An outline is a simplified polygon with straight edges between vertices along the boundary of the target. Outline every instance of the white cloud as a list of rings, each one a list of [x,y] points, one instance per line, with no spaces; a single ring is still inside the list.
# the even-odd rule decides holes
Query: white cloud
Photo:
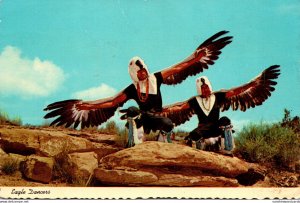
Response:
[[[93,87],[86,90],[76,92],[71,96],[74,98],[86,100],[92,100],[99,99],[112,96],[115,94],[116,94],[116,90],[113,88],[103,83],[98,87]]]
[[[278,7],[279,11],[280,12],[284,14],[294,14],[299,15],[300,13],[300,2],[296,2],[292,4],[283,4]]]
[[[4,95],[16,95],[24,97],[37,96],[47,96],[52,93],[61,85],[65,78],[64,73],[62,69],[51,62],[47,60],[43,61],[36,57],[33,60],[21,57],[21,52],[18,48],[10,46],[6,46],[0,55],[0,93]]]
[[[183,130],[189,132],[193,130],[197,127],[198,123],[198,120],[196,116],[194,116],[191,120],[186,122],[185,124],[181,125],[176,128],[178,130]],[[244,126],[245,126],[251,123],[251,121],[249,120],[237,120],[231,119],[231,124],[233,125],[233,129],[237,132],[240,132]]]

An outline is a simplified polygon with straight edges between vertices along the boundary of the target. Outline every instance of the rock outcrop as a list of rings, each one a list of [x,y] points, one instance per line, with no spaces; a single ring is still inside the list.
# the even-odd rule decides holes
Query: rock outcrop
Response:
[[[0,173],[4,166],[7,171],[12,173],[16,170],[20,170],[26,179],[48,184],[52,179],[53,174],[57,178],[57,173],[60,174],[66,175],[65,179],[82,183],[86,183],[93,173],[94,169],[98,166],[98,161],[103,157],[109,154],[119,151],[119,147],[114,145],[110,145],[105,142],[103,137],[98,138],[96,134],[83,133],[79,131],[64,129],[65,130],[49,128],[26,128],[15,126],[0,126]],[[108,139],[108,143],[115,143],[112,141],[113,135],[108,135],[104,136]]]
[[[250,167],[248,163],[237,158],[229,157],[214,153],[195,149],[181,145],[156,142],[146,142],[132,148],[126,149],[107,156],[102,159],[99,168],[95,169],[94,174],[96,178],[104,184],[121,185],[132,185],[137,186],[141,185],[178,186],[231,186],[240,186],[236,176],[243,174],[247,174]]]
[[[98,143],[92,142],[84,138],[72,136],[68,135],[66,132],[49,130],[41,129],[34,129],[16,128],[10,129],[4,128],[0,128],[0,143],[1,147],[5,152],[9,153],[13,153],[25,155],[37,154],[38,155],[52,157],[62,153],[76,152],[78,151],[83,152],[94,151],[99,153],[99,158],[111,153],[118,151],[119,149],[110,145],[103,143]]]
[[[257,175],[255,164],[250,164],[235,157],[230,157],[215,153],[203,151],[176,143],[146,142],[131,148],[125,149],[116,146],[112,135],[94,134],[82,131],[64,129],[48,128],[26,128],[14,126],[6,127],[0,126],[0,170],[5,163],[8,167],[10,162],[16,163],[16,169],[20,168],[23,176],[30,180],[42,183],[48,183],[52,181],[57,181],[60,177],[64,177],[60,180],[82,186],[86,185],[94,178],[92,182],[102,185],[145,186],[172,186],[237,187],[243,185],[252,185],[258,181],[264,179],[262,174]],[[254,170],[248,171],[249,168],[254,168]],[[251,177],[251,182],[247,180]]]

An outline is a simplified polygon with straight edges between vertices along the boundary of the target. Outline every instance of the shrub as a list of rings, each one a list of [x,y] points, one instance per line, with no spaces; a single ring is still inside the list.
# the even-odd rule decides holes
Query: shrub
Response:
[[[0,110],[0,124],[5,124],[18,125],[22,125],[22,121],[20,117],[16,117],[12,119],[10,118],[9,117],[7,113]]]
[[[187,132],[183,130],[178,130],[174,132],[176,137],[178,137],[179,140],[183,140],[185,137],[189,135],[189,132]]]
[[[128,137],[128,129],[124,127],[120,127],[122,128],[118,128],[118,132],[115,140],[117,145],[120,146],[124,147],[126,145]],[[155,131],[155,132],[152,131],[151,130],[149,134],[144,134],[146,142],[147,141],[157,141],[159,133],[159,131]],[[178,140],[183,140],[189,133],[182,130],[178,130],[174,132],[175,134],[175,138],[176,136]]]
[[[121,128],[117,134],[115,140],[117,146],[121,146],[122,147],[126,146],[127,141],[128,137],[128,130],[125,128]]]
[[[284,167],[289,166],[289,164],[299,159],[300,149],[300,139],[299,134],[295,133],[292,129],[283,127],[278,124],[269,124],[262,123],[258,124],[251,124],[243,128],[236,138],[236,143],[237,151],[248,161],[262,163],[272,163],[279,167]]]
[[[51,122],[47,120],[44,120],[42,124],[41,123],[40,127],[50,127]]]
[[[146,141],[157,141],[159,133],[159,131],[155,131],[155,132],[152,131],[151,130],[149,134],[144,134],[144,135],[146,139]]]
[[[281,122],[281,126],[291,128],[294,132],[299,133],[300,133],[300,118],[297,116],[296,116],[292,118],[291,117],[291,111],[286,109],[284,109],[284,117]]]
[[[115,121],[111,121],[107,122],[105,127],[102,127],[98,129],[99,132],[109,134],[117,134],[121,131],[119,127],[117,125]]]
[[[1,169],[2,169],[2,170],[5,174],[10,175],[14,173],[18,168],[18,162],[14,160],[9,160],[5,162],[4,163]]]
[[[68,171],[64,166],[65,161],[70,150],[70,148],[67,143],[67,145],[63,148],[65,149],[60,153],[54,156],[53,176],[53,179],[56,180],[61,180],[62,182],[66,182],[70,183],[72,182],[72,178]]]
[[[69,170],[68,171],[68,166],[65,162],[66,158],[67,158],[68,152],[66,151],[63,152],[55,156],[54,159],[55,161],[53,169],[53,180],[63,182],[65,182],[71,185],[72,186],[78,186],[82,187],[85,186],[89,186],[91,182],[91,179],[87,180],[83,177],[81,175],[75,176],[77,177],[72,177]]]
[[[9,119],[7,113],[3,112],[4,111],[0,111],[0,124],[5,124]]]
[[[110,133],[114,133],[112,134],[118,133],[120,129],[119,128],[116,123],[117,122],[111,121],[106,124],[106,130]]]

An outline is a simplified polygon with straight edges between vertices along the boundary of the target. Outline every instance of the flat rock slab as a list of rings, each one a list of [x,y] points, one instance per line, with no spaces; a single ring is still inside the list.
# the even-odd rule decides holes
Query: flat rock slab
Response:
[[[83,138],[73,136],[69,135],[70,131],[60,131],[58,130],[56,131],[48,129],[30,129],[14,127],[12,128],[0,128],[0,143],[1,147],[5,152],[26,155],[36,154],[38,155],[52,157],[62,153],[77,152],[84,152],[93,151],[98,154],[99,159],[104,156],[108,154],[113,153],[119,150],[119,149],[113,146],[103,143],[95,143]]]
[[[250,167],[248,163],[241,160],[235,157],[230,157],[210,152],[199,150],[183,145],[155,142],[145,142],[134,147],[122,150],[102,158],[100,164],[99,168],[95,169],[94,174],[97,179],[103,183],[118,185],[151,185],[174,186],[212,186],[216,187],[233,186],[240,186],[234,177],[247,172]]]

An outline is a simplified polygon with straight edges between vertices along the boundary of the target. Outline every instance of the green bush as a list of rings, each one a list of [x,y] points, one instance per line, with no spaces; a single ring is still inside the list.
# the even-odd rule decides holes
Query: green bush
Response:
[[[284,167],[289,166],[289,164],[299,159],[300,149],[300,138],[299,134],[295,133],[292,129],[283,127],[278,124],[269,124],[261,123],[259,124],[251,124],[243,128],[236,138],[236,143],[237,151],[248,161],[262,163],[270,163],[274,164],[279,167]]]
[[[300,120],[299,116],[296,116],[292,118],[291,115],[291,110],[284,109],[284,117],[281,122],[281,126],[289,128],[291,128],[294,132],[299,133],[300,133]]]

